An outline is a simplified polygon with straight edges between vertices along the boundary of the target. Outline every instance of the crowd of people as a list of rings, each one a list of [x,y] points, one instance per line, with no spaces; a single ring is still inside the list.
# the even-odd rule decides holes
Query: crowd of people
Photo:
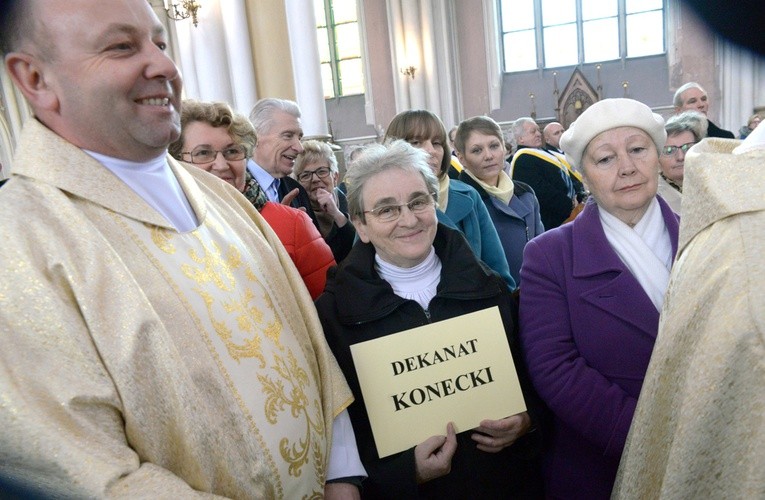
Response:
[[[675,115],[666,120],[635,99],[604,99],[587,107],[570,126],[520,116],[510,127],[512,152],[498,123],[488,116],[469,117],[448,130],[431,110],[404,110],[389,122],[382,143],[353,149],[341,177],[337,153],[326,141],[304,140],[300,107],[289,99],[261,98],[247,117],[223,102],[181,101],[182,77],[166,52],[167,34],[145,0],[116,0],[104,11],[92,0],[13,1],[0,15],[0,44],[8,73],[35,113],[24,126],[11,177],[0,190],[0,226],[5,272],[0,284],[0,493],[21,497],[190,497],[205,493],[230,498],[551,498],[555,499],[765,497],[765,411],[765,349],[762,293],[765,184],[758,171],[765,153],[765,131],[755,114],[737,139],[707,119],[708,95],[696,82],[682,85],[674,96]],[[526,410],[513,415],[488,415],[473,429],[457,429],[453,414],[437,414],[439,432],[400,452],[382,455],[366,402],[386,389],[362,386],[353,346],[488,309],[497,309]]]

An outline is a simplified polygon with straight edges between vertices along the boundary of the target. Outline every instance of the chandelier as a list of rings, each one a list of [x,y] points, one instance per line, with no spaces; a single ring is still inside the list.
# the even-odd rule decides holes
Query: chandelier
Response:
[[[182,0],[179,2],[174,0],[170,0],[169,5],[166,4],[165,10],[166,10],[168,18],[175,20],[182,20],[191,17],[194,26],[198,26],[198,20],[197,13],[201,6],[196,0]]]

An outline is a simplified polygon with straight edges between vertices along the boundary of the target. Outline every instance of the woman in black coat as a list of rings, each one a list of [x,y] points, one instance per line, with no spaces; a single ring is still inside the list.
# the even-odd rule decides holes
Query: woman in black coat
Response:
[[[377,146],[365,151],[349,178],[349,212],[360,239],[340,266],[330,271],[325,293],[315,302],[327,339],[354,394],[355,402],[348,408],[361,457],[369,476],[363,483],[363,497],[370,498],[536,498],[541,496],[537,455],[538,432],[531,432],[536,418],[525,412],[498,420],[484,420],[478,428],[455,435],[450,424],[445,436],[433,436],[411,449],[379,459],[350,349],[351,345],[498,305],[529,410],[533,416],[537,400],[528,383],[516,343],[515,302],[503,280],[475,257],[462,235],[436,222],[435,197],[438,183],[427,164],[425,154],[402,141],[396,141],[389,147]]]

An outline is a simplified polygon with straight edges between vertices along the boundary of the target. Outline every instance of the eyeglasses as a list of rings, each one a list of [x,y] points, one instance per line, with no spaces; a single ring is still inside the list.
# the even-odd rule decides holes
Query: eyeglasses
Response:
[[[666,156],[670,156],[674,155],[679,150],[683,152],[683,154],[687,153],[687,152],[692,146],[696,144],[696,142],[691,142],[678,146],[666,146],[662,148],[661,153]]]
[[[305,171],[301,172],[298,176],[299,181],[305,182],[311,180],[314,174],[319,178],[326,178],[330,173],[330,169],[326,167],[321,167],[313,171]]]
[[[381,222],[392,222],[400,218],[404,205],[414,214],[418,214],[426,212],[434,203],[433,194],[423,194],[412,199],[410,202],[398,205],[388,205],[380,206],[374,209],[365,211],[363,213],[372,215]]]
[[[181,155],[190,155],[190,162],[196,164],[201,164],[213,162],[216,158],[218,153],[222,154],[225,160],[230,161],[243,160],[246,156],[246,148],[241,145],[233,145],[220,150],[216,150],[212,149],[207,146],[198,146],[189,152],[182,152]]]

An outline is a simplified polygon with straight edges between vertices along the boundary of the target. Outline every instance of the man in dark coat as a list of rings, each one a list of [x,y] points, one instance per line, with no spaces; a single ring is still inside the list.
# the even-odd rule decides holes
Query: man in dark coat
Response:
[[[676,113],[680,113],[687,110],[698,111],[706,116],[708,111],[709,105],[708,96],[705,90],[696,82],[690,82],[679,87],[675,93],[673,101]],[[734,134],[730,131],[722,129],[715,124],[710,120],[708,120],[708,126],[707,137],[713,137],[735,139]]]
[[[577,203],[577,190],[572,173],[568,169],[563,157],[542,149],[542,134],[533,118],[523,117],[518,119],[513,123],[512,132],[518,145],[518,149],[513,156],[511,162],[511,178],[521,181],[531,186],[539,201],[541,218],[545,231],[560,226],[571,214],[572,210]]]
[[[300,183],[290,177],[294,167],[296,157],[304,151],[301,142],[303,134],[300,118],[301,114],[299,107],[294,101],[272,98],[258,100],[250,115],[250,119],[257,133],[258,141],[251,158],[247,164],[247,168],[265,192],[270,201],[280,202],[305,211],[318,227],[318,222],[312,209],[308,195]]]

